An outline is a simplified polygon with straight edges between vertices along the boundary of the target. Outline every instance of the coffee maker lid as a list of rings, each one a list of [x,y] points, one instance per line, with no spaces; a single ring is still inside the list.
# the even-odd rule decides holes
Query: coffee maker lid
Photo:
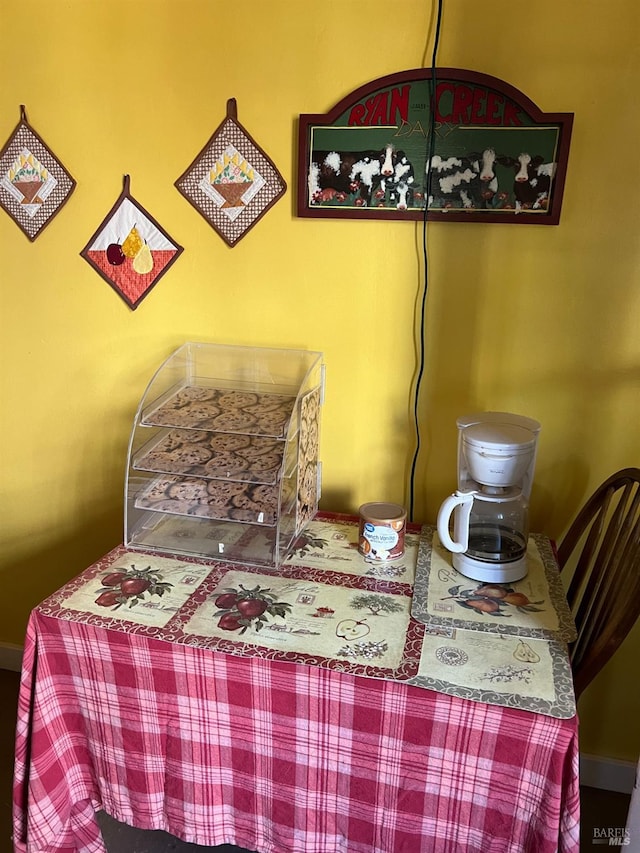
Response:
[[[457,421],[458,429],[463,430],[473,425],[482,423],[503,424],[509,424],[519,426],[529,430],[536,435],[541,431],[541,424],[532,418],[525,416],[507,412],[495,411],[484,411],[458,416]]]
[[[462,435],[465,443],[477,449],[487,448],[493,452],[500,451],[511,453],[530,452],[534,445],[536,440],[535,434],[525,427],[507,423],[488,422],[484,423],[476,423],[464,429]]]

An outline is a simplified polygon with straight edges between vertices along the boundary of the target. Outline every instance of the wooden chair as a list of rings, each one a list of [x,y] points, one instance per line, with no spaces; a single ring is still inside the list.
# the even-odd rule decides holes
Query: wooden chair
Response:
[[[580,511],[565,535],[558,549],[559,564],[566,583],[568,603],[575,619],[578,635],[570,649],[576,699],[620,646],[640,614],[640,468],[626,468],[615,473],[599,486]]]

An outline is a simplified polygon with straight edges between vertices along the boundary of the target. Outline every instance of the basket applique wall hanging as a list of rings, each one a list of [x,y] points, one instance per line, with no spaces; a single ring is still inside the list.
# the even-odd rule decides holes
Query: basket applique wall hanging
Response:
[[[0,204],[32,242],[69,199],[76,185],[75,181],[42,139],[28,123],[24,104],[20,106],[19,123],[0,152]]]
[[[135,309],[176,260],[183,250],[145,209],[130,194],[130,176],[125,174],[123,190],[112,208],[80,254],[113,288],[131,308]]]
[[[192,164],[175,183],[176,187],[210,224],[223,240],[232,248],[246,234],[286,191],[286,184],[273,162],[237,120],[237,108],[235,99],[228,99],[226,117]]]

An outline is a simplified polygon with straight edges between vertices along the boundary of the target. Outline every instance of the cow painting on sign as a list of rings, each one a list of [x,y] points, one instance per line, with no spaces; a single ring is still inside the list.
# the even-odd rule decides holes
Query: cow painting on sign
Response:
[[[505,156],[497,158],[500,165],[512,168],[514,172],[513,191],[516,213],[526,210],[537,210],[546,209],[549,203],[551,183],[555,170],[555,163],[544,163],[544,158],[538,155],[534,156],[526,152],[519,154],[516,158]]]
[[[431,159],[429,174],[429,182],[428,205],[445,210],[454,208],[473,209],[484,209],[490,206],[498,191],[498,181],[494,169],[494,165],[497,159],[495,149],[487,148],[480,154],[474,153],[460,157],[451,156],[444,160],[440,155],[434,155]]]
[[[445,212],[452,209],[475,210],[515,210],[516,214],[526,211],[546,211],[550,201],[551,185],[555,170],[555,163],[545,162],[542,156],[522,153],[516,157],[497,153],[493,148],[487,148],[480,154],[472,154],[444,159],[439,155],[432,156],[430,178],[429,207]],[[496,164],[512,171],[514,176],[506,185],[502,174],[501,184],[495,169]]]
[[[352,195],[356,196],[354,204],[360,207],[370,206],[374,194],[379,201],[387,192],[401,210],[408,205],[408,192],[413,180],[413,168],[403,152],[398,152],[392,144],[387,144],[384,148],[378,151],[343,152],[337,151],[314,151],[308,175],[308,191],[311,204],[316,205],[326,202],[344,203]]]
[[[414,168],[404,152],[398,151],[395,155],[392,173],[381,176],[379,186],[374,195],[378,207],[389,205],[399,210],[405,210],[412,206],[414,201],[414,187],[415,181]]]

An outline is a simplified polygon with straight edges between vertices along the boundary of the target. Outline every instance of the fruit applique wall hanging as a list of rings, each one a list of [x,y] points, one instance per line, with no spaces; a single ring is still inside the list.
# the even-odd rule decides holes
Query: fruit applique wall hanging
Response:
[[[28,122],[24,105],[20,109],[20,121],[0,153],[0,204],[32,242],[69,199],[76,185],[75,181]]]
[[[286,184],[273,162],[237,120],[237,108],[235,99],[228,99],[226,117],[192,164],[174,184],[181,193],[209,223],[224,241],[232,248],[246,234],[286,191]]]
[[[154,219],[130,194],[130,178],[125,174],[123,191],[106,217],[80,254],[114,289],[132,309],[136,308],[151,289],[177,259],[183,250],[161,227]]]

